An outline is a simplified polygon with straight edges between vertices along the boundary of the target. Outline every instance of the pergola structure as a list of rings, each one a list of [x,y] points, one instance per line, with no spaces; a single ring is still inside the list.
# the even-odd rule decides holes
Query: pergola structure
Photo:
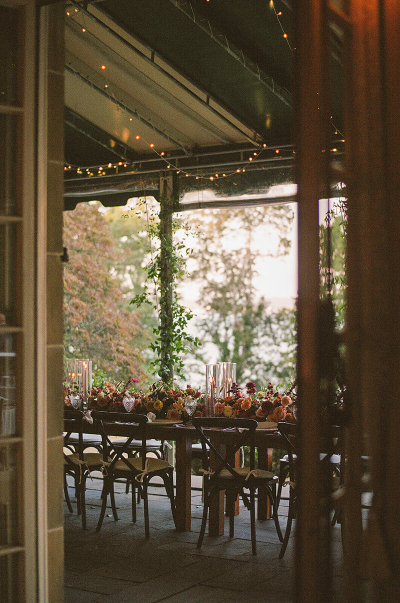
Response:
[[[293,201],[294,194],[284,198],[270,190],[273,185],[293,182],[293,136],[292,87],[294,43],[293,34],[293,8],[290,0],[244,2],[240,0],[155,0],[74,2],[67,7],[65,74],[65,209],[73,208],[79,200],[98,199],[105,205],[122,205],[130,197],[148,194],[160,198],[160,177],[175,173],[173,211],[201,207],[204,188],[213,191],[204,204],[208,207]],[[332,31],[332,63],[335,81],[331,121],[332,155],[339,162],[343,149],[343,124],[341,94],[341,40],[338,32]],[[185,192],[192,192],[191,202],[184,198]]]

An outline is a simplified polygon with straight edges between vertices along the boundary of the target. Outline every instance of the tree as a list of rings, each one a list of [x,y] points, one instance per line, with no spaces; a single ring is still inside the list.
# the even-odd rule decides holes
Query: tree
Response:
[[[295,315],[293,310],[283,310],[273,314],[268,305],[255,289],[254,280],[256,273],[255,263],[261,252],[253,250],[254,234],[258,226],[267,225],[278,234],[274,255],[286,253],[289,247],[288,233],[294,213],[289,206],[269,206],[264,207],[230,210],[206,211],[194,220],[198,229],[202,231],[202,242],[194,256],[195,264],[192,270],[191,278],[199,283],[200,289],[199,302],[208,315],[197,323],[204,341],[209,341],[218,347],[220,361],[237,362],[237,381],[241,383],[249,379],[264,383],[273,376],[287,382],[294,378],[295,356]],[[227,247],[225,238],[234,229],[237,247]]]
[[[120,281],[117,277],[113,268],[118,259],[110,227],[105,218],[100,204],[82,203],[73,211],[64,213],[64,244],[68,248],[69,262],[64,265],[64,302],[65,330],[64,345],[66,358],[91,358],[94,364],[116,379],[127,379],[132,376],[142,380],[146,378],[145,370],[143,330],[138,314],[126,307]]]

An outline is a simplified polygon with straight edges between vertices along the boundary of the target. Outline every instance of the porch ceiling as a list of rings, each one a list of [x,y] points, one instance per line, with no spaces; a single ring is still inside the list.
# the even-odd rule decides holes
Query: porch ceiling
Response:
[[[127,182],[126,173],[131,174],[132,189],[144,189],[143,175],[169,168],[184,169],[186,173],[202,173],[212,167],[222,170],[243,164],[253,150],[256,154],[253,169],[259,168],[264,161],[272,165],[274,158],[267,149],[288,148],[292,141],[292,108],[291,89],[293,48],[291,0],[275,0],[273,7],[268,0],[127,0],[98,0],[88,4],[72,1],[67,10],[66,28],[65,117],[65,145],[66,177],[66,195],[74,196],[77,189],[101,188],[100,179],[111,175],[113,184]]]

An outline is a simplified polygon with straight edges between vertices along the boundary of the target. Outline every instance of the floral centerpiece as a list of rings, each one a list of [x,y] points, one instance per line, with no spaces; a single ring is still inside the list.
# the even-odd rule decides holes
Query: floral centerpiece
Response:
[[[230,395],[217,401],[214,407],[215,416],[219,416],[237,418],[252,418],[263,421],[277,422],[283,420],[294,422],[294,418],[292,410],[295,402],[294,387],[292,386],[288,392],[282,393],[277,392],[275,387],[269,382],[265,390],[257,392],[255,383],[249,381],[243,390],[237,384],[233,384],[231,390]]]
[[[149,415],[151,419],[160,418],[175,420],[181,419],[185,410],[184,401],[187,396],[197,400],[197,407],[195,412],[195,416],[202,416],[204,412],[204,404],[201,392],[187,384],[186,389],[175,389],[162,382],[155,383],[146,391],[136,395],[134,407],[134,412]]]
[[[89,405],[92,409],[118,412],[130,412],[138,414],[146,414],[151,420],[158,419],[180,420],[185,410],[184,401],[186,397],[191,397],[198,401],[195,416],[202,416],[204,412],[204,405],[201,392],[187,384],[186,389],[175,389],[162,382],[153,383],[146,391],[136,391],[135,385],[139,380],[132,378],[125,383],[121,382],[116,384],[106,380],[94,387],[89,398]],[[129,411],[123,401],[127,398],[133,400]],[[65,399],[68,405],[68,395]]]

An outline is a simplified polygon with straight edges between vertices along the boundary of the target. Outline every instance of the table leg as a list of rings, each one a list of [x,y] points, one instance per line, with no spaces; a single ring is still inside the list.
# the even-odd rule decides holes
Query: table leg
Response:
[[[237,468],[241,466],[240,464],[241,458],[241,451],[237,449],[236,453],[227,455],[227,459],[231,466]],[[234,503],[234,514],[235,516],[239,515],[239,510],[240,498],[238,494]],[[228,510],[226,505],[226,513],[228,516]]]
[[[210,536],[224,535],[224,491],[220,491],[218,495],[214,496],[211,503],[209,511],[209,532]],[[220,446],[220,440],[218,432],[216,431],[210,434],[210,441],[213,445],[218,450]],[[210,468],[215,469],[217,465],[217,462],[214,454],[210,453]]]
[[[271,507],[270,502],[266,493],[261,489],[258,493],[258,503],[257,516],[259,520],[270,519],[271,517]],[[259,446],[258,449],[258,468],[266,470],[271,471],[272,465],[272,449]]]
[[[186,435],[183,429],[182,434],[176,441],[175,465],[176,475],[176,526],[178,531],[191,531],[191,441],[191,437]]]

